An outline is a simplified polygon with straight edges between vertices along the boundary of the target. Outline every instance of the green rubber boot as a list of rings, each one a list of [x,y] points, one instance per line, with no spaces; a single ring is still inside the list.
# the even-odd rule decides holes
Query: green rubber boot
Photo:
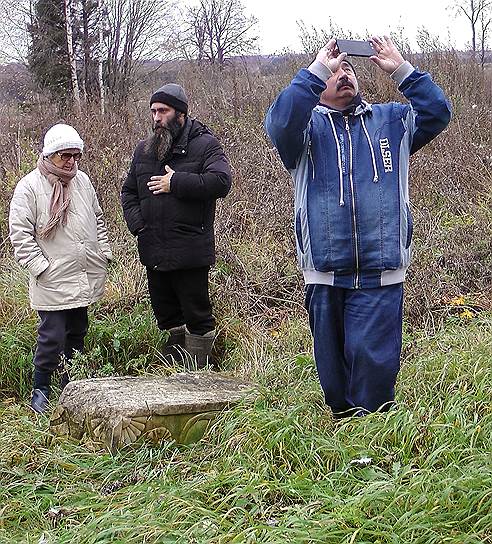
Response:
[[[161,359],[164,362],[168,364],[181,364],[185,357],[185,325],[172,328],[168,330],[169,336],[163,348],[160,353]]]
[[[189,333],[186,329],[185,336],[185,354],[184,365],[186,369],[191,371],[203,368],[208,364],[211,364],[211,352],[216,332],[215,329],[203,335],[197,335]]]

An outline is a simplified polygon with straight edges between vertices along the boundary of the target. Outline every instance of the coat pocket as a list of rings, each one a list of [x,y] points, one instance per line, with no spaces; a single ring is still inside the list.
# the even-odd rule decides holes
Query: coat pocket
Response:
[[[60,271],[59,260],[57,257],[51,257],[48,259],[49,263],[48,267],[40,273],[36,278],[36,284],[45,285],[50,284],[53,280],[53,275],[57,281],[60,275]]]
[[[141,263],[145,266],[154,266],[156,263],[156,252],[158,245],[156,243],[153,230],[147,225],[138,233],[137,240],[137,245],[139,256]]]
[[[50,258],[48,259],[49,263],[48,267],[35,278],[36,284],[46,284],[49,280],[55,270],[57,266],[58,259],[56,258]]]

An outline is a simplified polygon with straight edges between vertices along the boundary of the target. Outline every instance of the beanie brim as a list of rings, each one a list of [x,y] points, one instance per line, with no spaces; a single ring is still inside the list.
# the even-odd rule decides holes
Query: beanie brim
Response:
[[[84,145],[82,140],[75,140],[71,141],[66,141],[53,143],[50,145],[44,146],[42,152],[43,156],[48,156],[53,154],[59,151],[69,149],[77,149],[81,152],[83,151]]]
[[[150,105],[156,102],[162,103],[172,107],[176,110],[183,113],[187,116],[188,110],[188,104],[174,96],[167,93],[160,91],[156,91],[152,96],[150,100]]]

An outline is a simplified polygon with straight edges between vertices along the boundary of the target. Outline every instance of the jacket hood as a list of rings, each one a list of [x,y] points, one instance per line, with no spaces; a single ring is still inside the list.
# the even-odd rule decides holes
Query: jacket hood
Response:
[[[212,131],[205,125],[196,119],[194,119],[187,117],[183,128],[177,140],[173,146],[172,151],[173,155],[175,153],[182,154],[187,149],[189,141],[196,137],[206,133],[207,134],[213,135]]]
[[[373,172],[373,182],[379,182],[379,177],[373,144],[367,130],[364,119],[364,114],[372,111],[372,106],[366,102],[359,99],[358,104],[353,112],[348,112],[340,111],[326,106],[320,105],[316,106],[314,110],[326,116],[329,122],[333,135],[337,150],[337,160],[339,175],[339,206],[345,206],[345,200],[343,180],[342,153],[333,118],[332,119],[332,114],[349,115],[360,117],[361,125],[370,150]]]
[[[372,111],[372,105],[361,99],[361,102],[356,108],[352,115],[356,116],[364,114]],[[341,113],[340,111],[330,107],[319,104],[313,109],[321,114],[336,113]]]

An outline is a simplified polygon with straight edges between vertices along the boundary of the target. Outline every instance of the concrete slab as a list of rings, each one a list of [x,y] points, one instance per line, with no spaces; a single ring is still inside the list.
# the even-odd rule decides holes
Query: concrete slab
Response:
[[[114,377],[89,379],[70,382],[63,391],[51,417],[50,426],[54,433],[80,439],[85,435],[102,442],[112,450],[142,440],[149,440],[155,443],[165,440],[173,440],[180,444],[189,444],[200,439],[217,413],[244,399],[254,399],[254,384],[208,372],[177,373],[167,377]]]

